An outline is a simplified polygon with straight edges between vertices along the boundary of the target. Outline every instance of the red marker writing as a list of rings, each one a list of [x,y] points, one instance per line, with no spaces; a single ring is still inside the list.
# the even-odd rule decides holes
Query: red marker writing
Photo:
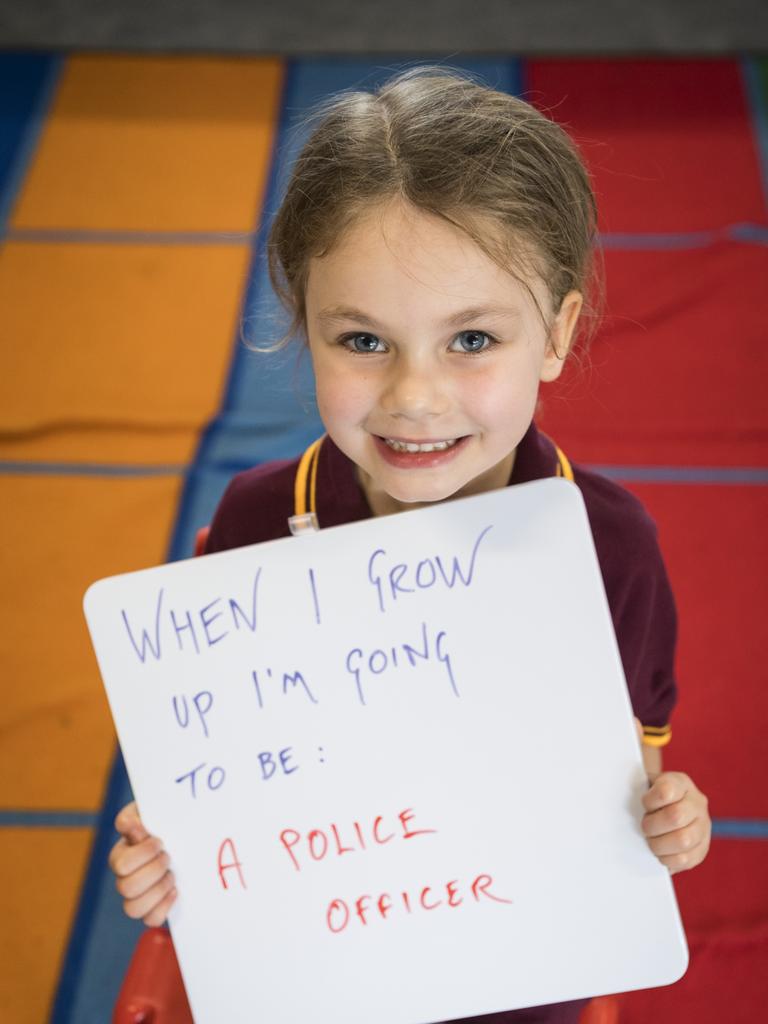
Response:
[[[225,890],[229,888],[226,872],[232,870],[236,870],[242,888],[246,889],[247,887],[242,870],[242,866],[237,854],[234,842],[231,838],[226,838],[220,845],[217,858],[218,873],[222,885]],[[224,857],[227,856],[231,859],[225,862]]]

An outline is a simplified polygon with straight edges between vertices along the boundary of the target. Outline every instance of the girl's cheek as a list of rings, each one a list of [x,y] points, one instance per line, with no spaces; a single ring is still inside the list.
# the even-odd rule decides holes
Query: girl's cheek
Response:
[[[360,413],[370,408],[371,399],[369,394],[365,390],[355,386],[355,382],[338,375],[325,381],[317,380],[317,400],[320,413],[323,418],[332,418],[340,420],[355,420]]]
[[[510,375],[489,374],[467,383],[461,390],[461,400],[466,412],[476,411],[479,417],[490,416],[494,418],[501,416],[508,416],[517,409],[531,407],[535,404],[538,388],[537,381],[524,379]]]

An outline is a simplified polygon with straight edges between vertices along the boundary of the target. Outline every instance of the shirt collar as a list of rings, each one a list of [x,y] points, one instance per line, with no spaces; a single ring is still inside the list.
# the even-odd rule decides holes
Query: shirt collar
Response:
[[[523,483],[556,475],[558,460],[555,444],[532,423],[521,440],[516,451],[515,458],[509,484],[513,485]]]

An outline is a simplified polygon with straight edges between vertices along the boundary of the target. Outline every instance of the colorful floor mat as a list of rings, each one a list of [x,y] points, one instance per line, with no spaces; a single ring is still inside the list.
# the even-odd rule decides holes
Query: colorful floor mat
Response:
[[[253,463],[296,453],[319,432],[308,363],[295,355],[253,356],[239,343],[242,330],[254,341],[271,339],[281,318],[267,282],[263,240],[303,133],[298,124],[311,105],[332,91],[384,80],[404,60],[182,58],[0,53],[0,516],[3,567],[1,657],[5,686],[0,721],[0,865],[6,874],[1,952],[0,1019],[20,1024],[105,1024],[140,928],[123,916],[106,865],[114,814],[129,792],[81,612],[81,593],[96,578],[186,556],[232,473]],[[768,949],[768,809],[762,735],[766,718],[761,622],[766,603],[765,540],[768,428],[764,331],[768,269],[768,65],[758,60],[516,60],[505,56],[450,60],[500,89],[523,94],[571,129],[590,164],[598,192],[607,277],[607,308],[592,346],[541,399],[540,421],[574,460],[597,466],[638,493],[657,522],[680,610],[680,702],[666,764],[689,771],[709,794],[717,831],[709,861],[676,883],[692,951],[691,970],[677,986],[622,997],[621,1022],[753,1024],[766,1002],[763,965]]]

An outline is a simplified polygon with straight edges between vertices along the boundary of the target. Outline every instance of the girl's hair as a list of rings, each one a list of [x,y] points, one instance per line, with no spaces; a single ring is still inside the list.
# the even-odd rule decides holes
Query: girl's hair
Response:
[[[293,320],[275,349],[306,328],[305,294],[310,258],[326,254],[358,216],[397,198],[446,221],[465,232],[487,256],[530,288],[525,279],[532,269],[546,283],[555,312],[567,292],[575,288],[585,294],[587,314],[597,313],[589,297],[597,283],[595,271],[596,206],[588,175],[572,141],[558,125],[524,101],[480,84],[461,71],[428,65],[404,70],[373,92],[350,91],[334,94],[315,108],[306,122],[314,128],[296,161],[268,240],[268,265],[273,288]]]

